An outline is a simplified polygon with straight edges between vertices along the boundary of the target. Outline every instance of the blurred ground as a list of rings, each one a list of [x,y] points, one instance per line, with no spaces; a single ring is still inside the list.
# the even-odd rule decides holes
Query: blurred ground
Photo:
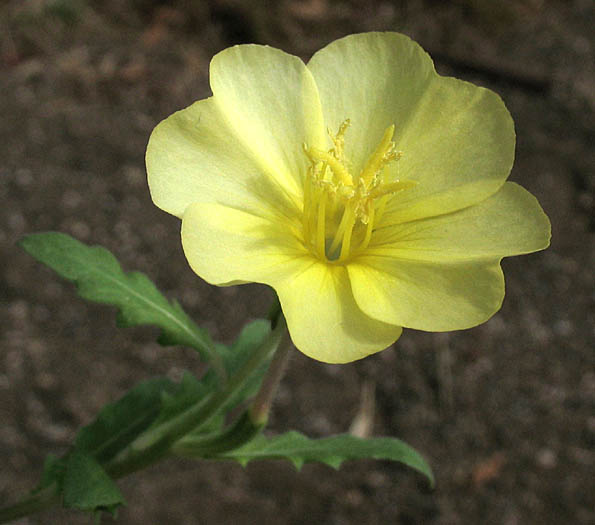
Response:
[[[553,246],[545,252],[506,261],[507,295],[502,311],[485,325],[465,332],[438,335],[407,331],[392,349],[354,364],[328,367],[296,354],[281,390],[270,430],[279,432],[295,428],[315,437],[346,431],[357,412],[362,384],[376,385],[375,435],[400,436],[423,452],[434,467],[438,482],[434,492],[412,471],[384,462],[347,463],[340,471],[307,465],[299,475],[286,463],[255,464],[246,469],[230,464],[170,461],[121,482],[128,503],[117,523],[434,524],[595,523],[593,488],[595,405],[594,199],[595,7],[591,0],[545,0],[381,1],[283,0],[278,2],[229,0],[175,1],[5,0],[0,7],[0,294],[0,503],[12,501],[36,482],[45,454],[64,452],[77,428],[136,382],[157,373],[178,377],[182,368],[199,368],[192,351],[159,348],[150,329],[115,331],[113,310],[78,300],[73,289],[14,246],[23,233],[56,229],[113,250],[127,269],[143,270],[219,338],[229,340],[245,319],[263,315],[271,293],[257,285],[212,290],[191,272],[180,249],[177,220],[157,210],[151,203],[145,180],[143,158],[148,135],[158,120],[208,94],[208,61],[214,53],[234,43],[263,42],[307,58],[317,49],[341,35],[370,30],[399,30],[415,38],[435,57],[438,70],[492,88],[501,94],[515,119],[518,137],[517,160],[511,177],[536,195],[553,222]],[[89,523],[89,518],[54,510],[20,521],[29,524]]]

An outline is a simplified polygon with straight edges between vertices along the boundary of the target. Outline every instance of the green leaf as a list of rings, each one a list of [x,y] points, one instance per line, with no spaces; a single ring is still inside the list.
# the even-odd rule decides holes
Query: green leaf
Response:
[[[188,391],[192,389],[193,397],[198,394],[197,387],[200,383],[186,371],[181,382],[175,383],[164,377],[155,378],[139,383],[118,400],[103,407],[93,422],[80,429],[75,438],[73,450],[78,454],[84,454],[100,464],[105,464],[123,450],[152,425],[163,412],[168,410],[167,399],[180,400],[188,396]],[[74,475],[69,470],[72,466],[71,451],[65,456],[60,459],[51,454],[47,456],[40,482],[34,492],[38,492],[55,483],[61,494],[64,490],[65,477]],[[204,388],[201,393],[205,395]]]
[[[48,454],[45,459],[42,473],[40,481],[37,487],[33,490],[33,494],[44,489],[55,483],[60,488],[62,484],[66,467],[66,461],[64,458],[60,458],[52,454]]]
[[[205,401],[215,390],[218,380],[214,370],[210,370],[199,380],[190,373],[185,373],[177,391],[164,393],[161,411],[158,418],[154,420],[154,426],[162,423],[176,416],[197,403]],[[216,344],[216,352],[221,357],[226,374],[230,378],[246,361],[271,332],[271,326],[269,321],[260,319],[245,325],[238,337],[230,347],[220,344]],[[223,421],[221,417],[229,410],[256,393],[269,364],[265,363],[248,377],[242,386],[220,409],[220,417],[216,418],[210,426],[200,428],[200,434],[216,431],[221,428]]]
[[[434,478],[430,467],[420,454],[410,446],[399,439],[386,437],[365,439],[352,436],[347,434],[318,439],[312,439],[297,432],[289,432],[282,435],[273,437],[257,436],[250,442],[234,450],[215,456],[214,459],[233,459],[244,465],[253,460],[262,459],[285,459],[293,463],[296,468],[300,469],[304,463],[313,462],[318,462],[326,464],[334,468],[339,468],[343,461],[348,460],[368,458],[400,462],[413,468],[425,475],[433,486]]]
[[[197,350],[205,360],[209,360],[213,351],[213,344],[207,332],[195,325],[177,302],[170,303],[157,289],[147,276],[139,272],[124,273],[116,258],[105,248],[98,246],[88,246],[65,234],[56,232],[48,232],[28,235],[18,243],[31,255],[57,272],[60,276],[76,283],[80,296],[91,301],[117,306],[120,310],[117,319],[120,326],[129,326],[147,324],[157,325],[162,331],[159,342],[165,345],[180,345],[189,346]]]
[[[175,383],[166,378],[155,378],[142,382],[135,386],[117,401],[105,405],[94,420],[79,431],[75,439],[75,449],[84,452],[101,463],[107,463],[130,444],[144,432],[175,417],[198,403],[206,402],[215,391],[218,380],[214,371],[209,370],[201,380],[197,379],[190,372],[185,372],[180,383]],[[246,325],[237,339],[229,348],[223,345],[217,345],[227,373],[232,374],[249,358],[252,352],[269,334],[271,329],[269,321],[259,320]],[[254,394],[260,383],[266,367],[252,373],[243,386],[222,408],[219,415],[207,425],[201,427],[199,435],[214,433],[222,429],[225,412],[231,407]],[[39,490],[55,482],[61,485],[65,468],[65,459],[58,459],[52,456],[47,459],[39,486]]]
[[[199,380],[189,372],[185,371],[179,384],[177,390],[164,392],[162,396],[160,410],[158,416],[153,423],[153,427],[162,424],[175,417],[194,405],[206,403],[210,397],[215,391],[215,374],[210,372],[206,374],[203,378]],[[203,432],[213,432],[219,430],[223,423],[223,417],[216,418],[207,427],[202,429]]]
[[[233,376],[252,356],[256,350],[270,334],[272,330],[270,321],[262,319],[258,319],[245,325],[238,337],[228,349],[222,345],[217,345],[218,354],[223,356],[224,366],[229,377]],[[225,411],[247,399],[255,395],[269,366],[270,360],[264,362],[244,383],[241,389],[238,390],[222,408]]]
[[[118,487],[101,466],[92,456],[75,449],[68,457],[63,482],[63,503],[66,508],[73,508],[86,511],[100,511],[104,510],[114,514],[117,508],[125,502]]]
[[[105,462],[113,457],[122,450],[152,424],[159,415],[162,408],[162,400],[164,395],[176,392],[181,386],[165,378],[154,378],[138,384],[117,401],[104,406],[94,421],[80,430],[75,438],[75,447],[88,453],[101,462]]]

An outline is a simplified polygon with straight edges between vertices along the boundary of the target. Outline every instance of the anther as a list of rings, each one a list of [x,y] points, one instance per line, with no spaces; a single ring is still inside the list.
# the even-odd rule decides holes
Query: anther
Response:
[[[380,142],[368,160],[357,178],[352,175],[344,155],[345,133],[351,123],[348,118],[340,126],[336,136],[329,131],[329,135],[334,147],[327,151],[303,144],[302,148],[311,163],[304,184],[304,206],[303,210],[304,240],[315,255],[323,261],[338,263],[344,263],[367,248],[372,238],[375,226],[381,218],[390,196],[417,185],[414,181],[394,180],[384,183],[384,169],[388,163],[399,159],[402,155],[393,141],[395,126],[391,125],[385,131]],[[330,230],[330,238],[326,236]]]

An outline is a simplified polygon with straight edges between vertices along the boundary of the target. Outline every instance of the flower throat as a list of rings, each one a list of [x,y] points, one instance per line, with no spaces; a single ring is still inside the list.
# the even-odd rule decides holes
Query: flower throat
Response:
[[[386,129],[380,142],[356,178],[350,173],[344,154],[344,136],[351,122],[347,119],[341,125],[336,135],[329,133],[334,147],[327,152],[314,147],[302,146],[311,163],[304,184],[304,200],[303,217],[304,239],[309,249],[321,260],[331,262],[342,263],[365,250],[369,244],[375,226],[381,218],[389,199],[396,193],[415,186],[415,181],[384,181],[385,168],[390,162],[397,161],[403,154],[397,150],[393,138],[395,126],[391,125]]]

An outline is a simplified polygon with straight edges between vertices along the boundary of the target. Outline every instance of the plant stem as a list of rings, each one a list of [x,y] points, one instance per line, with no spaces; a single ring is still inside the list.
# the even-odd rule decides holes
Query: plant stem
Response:
[[[238,391],[250,377],[277,349],[287,335],[287,326],[280,309],[274,309],[270,317],[273,329],[261,345],[228,381],[223,389],[215,392],[203,402],[197,403],[175,417],[153,428],[142,434],[122,451],[103,466],[107,473],[114,478],[119,478],[145,467],[171,454],[173,445],[187,434],[205,426],[218,414],[220,410]],[[0,509],[0,523],[5,523],[45,509],[57,503],[60,495],[58,488],[55,484],[28,496],[11,506]],[[256,424],[249,415],[245,415],[226,432],[226,444],[243,443],[262,429],[262,425]],[[242,436],[232,435],[235,428]]]
[[[262,426],[266,424],[272,403],[278,387],[286,369],[289,359],[291,344],[287,331],[285,336],[273,358],[259,391],[253,401],[249,410],[249,415],[251,420],[255,425]]]
[[[215,457],[219,454],[235,449],[248,442],[258,434],[266,425],[272,402],[287,365],[289,359],[291,344],[288,333],[285,329],[283,335],[266,375],[257,394],[251,404],[250,408],[233,424],[228,429],[214,435],[204,436],[193,434],[183,437],[171,446],[171,452],[175,455],[204,458]]]
[[[172,453],[178,456],[200,458],[211,458],[215,457],[219,454],[238,448],[248,442],[261,432],[264,425],[257,425],[252,421],[249,412],[244,412],[242,416],[226,430],[211,436],[203,437],[192,435],[186,436],[175,443],[172,447]]]
[[[207,425],[220,409],[238,390],[256,369],[276,351],[287,330],[285,320],[281,313],[273,330],[262,344],[239,370],[232,376],[224,389],[215,393],[204,403],[197,404],[171,419],[143,434],[104,466],[106,470],[111,476],[118,478],[144,467],[167,455],[173,444],[185,435]]]

